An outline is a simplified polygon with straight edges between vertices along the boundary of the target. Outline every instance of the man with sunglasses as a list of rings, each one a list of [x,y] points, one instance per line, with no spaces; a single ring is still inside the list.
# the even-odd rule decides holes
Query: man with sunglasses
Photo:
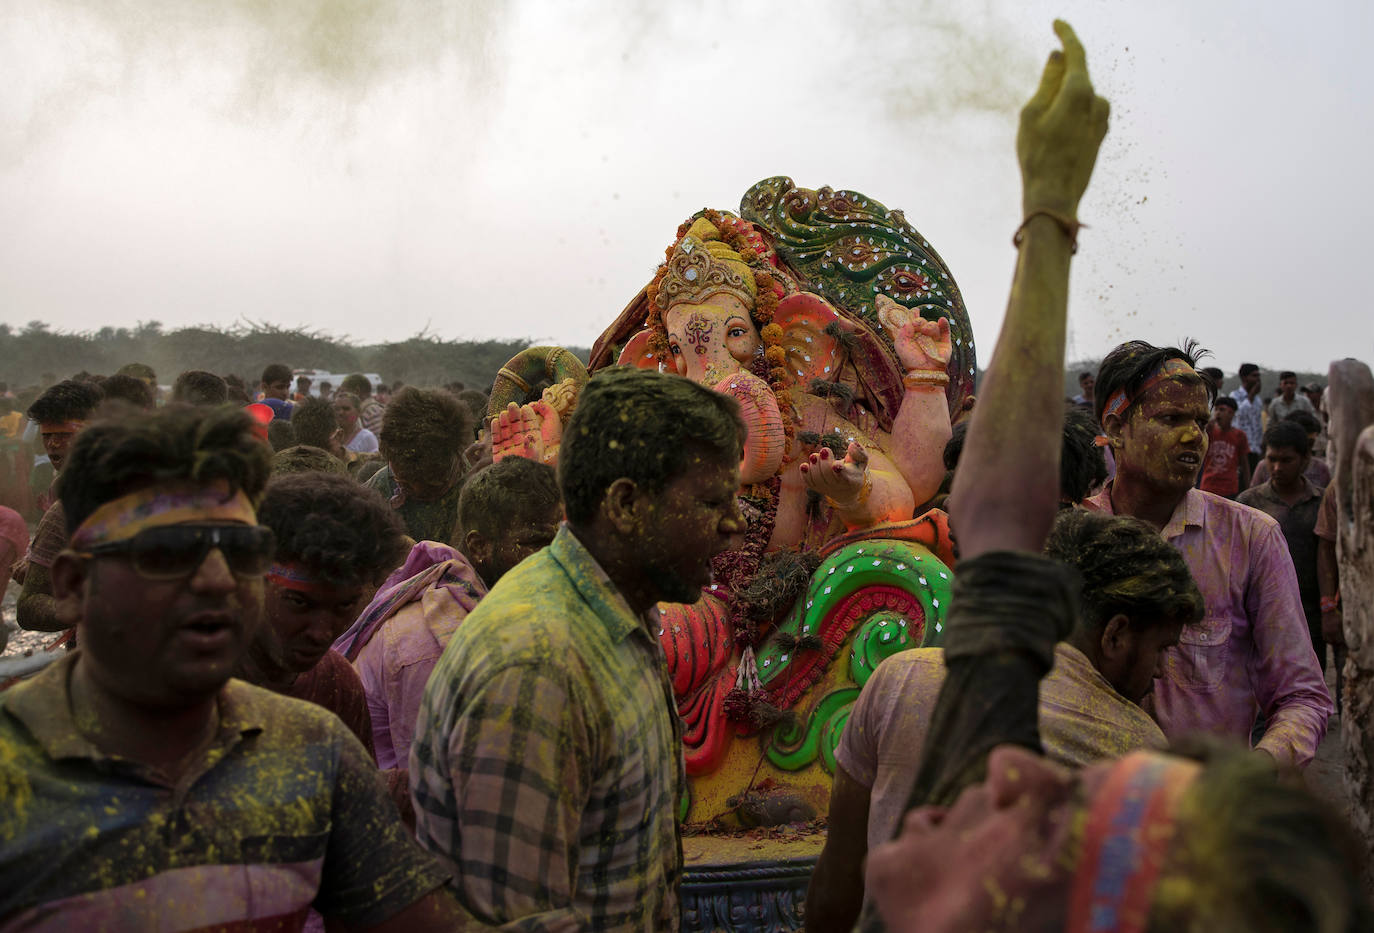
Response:
[[[52,566],[58,618],[79,628],[81,649],[0,698],[0,929],[300,929],[311,906],[344,929],[450,930],[452,903],[441,890],[445,873],[407,837],[363,747],[333,715],[228,678],[258,623],[274,542],[253,511],[268,474],[267,452],[241,412],[172,408],[137,420],[91,426],[74,445],[61,493],[71,541]]]

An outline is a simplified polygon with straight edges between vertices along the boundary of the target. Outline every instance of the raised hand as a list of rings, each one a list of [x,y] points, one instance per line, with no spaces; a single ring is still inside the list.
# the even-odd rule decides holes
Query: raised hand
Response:
[[[564,423],[575,406],[580,387],[570,378],[545,389],[539,401],[521,405],[511,402],[506,409],[491,419],[490,430],[493,463],[509,456],[520,456],[550,465],[556,463]]]
[[[919,313],[900,304],[885,295],[876,295],[875,306],[881,323],[892,336],[898,356],[906,370],[945,371],[952,352],[952,345],[948,319],[943,317],[935,321],[926,320]]]
[[[1022,110],[1017,138],[1017,151],[1023,178],[1023,206],[1026,217],[1037,211],[1049,211],[1069,220],[1076,220],[1077,207],[1091,176],[1099,148],[1108,128],[1109,102],[1095,94],[1087,70],[1084,48],[1067,22],[1056,20],[1053,28],[1063,44],[1063,50],[1051,52],[1038,89]]]
[[[507,409],[491,419],[492,458],[495,463],[509,456],[518,456],[553,465],[561,439],[562,423],[557,415],[543,400],[518,407],[514,402],[508,404]]]

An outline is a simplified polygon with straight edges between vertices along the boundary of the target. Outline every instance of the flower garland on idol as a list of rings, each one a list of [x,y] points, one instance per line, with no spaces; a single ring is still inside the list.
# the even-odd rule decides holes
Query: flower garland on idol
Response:
[[[734,639],[741,652],[735,686],[723,700],[726,717],[741,724],[763,729],[786,715],[769,702],[758,675],[755,653],[778,609],[791,604],[774,581],[761,579],[760,572],[776,520],[782,470],[797,461],[796,438],[801,419],[792,395],[782,328],[772,321],[780,299],[799,290],[789,277],[777,268],[777,257],[751,222],[714,210],[704,210],[682,224],[647,290],[649,348],[660,360],[673,358],[663,317],[670,306],[685,300],[700,300],[720,290],[744,299],[763,344],[747,369],[769,386],[782,415],[787,447],[779,471],[765,481],[748,486],[740,493],[740,503],[748,524],[743,547],[717,556],[713,562],[715,585],[712,594],[726,602]],[[811,561],[801,554],[778,555],[788,565],[787,582],[781,589],[789,590],[809,579]],[[693,253],[703,254],[684,275],[674,272],[674,260]]]

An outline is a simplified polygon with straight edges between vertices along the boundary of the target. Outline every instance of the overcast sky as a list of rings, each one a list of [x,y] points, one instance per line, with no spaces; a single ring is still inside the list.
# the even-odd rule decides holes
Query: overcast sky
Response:
[[[1374,5],[1362,0],[1296,5],[1258,0],[1063,2],[622,2],[369,0],[4,0],[0,12],[0,216],[0,321],[81,330],[157,319],[167,326],[266,320],[371,342],[406,338],[422,330],[447,338],[523,337],[588,346],[647,280],[681,220],[702,206],[732,209],[754,181],[784,173],[804,187],[851,188],[901,210],[944,257],[964,294],[985,364],[1003,315],[1021,209],[1013,144],[1017,112],[1055,41],[1049,23],[1061,14],[1080,32],[1097,89],[1113,103],[1112,124],[1079,216],[1087,224],[1073,268],[1069,358],[1097,357],[1122,339],[1198,339],[1230,375],[1241,361],[1322,371],[1334,356],[1374,357],[1374,318],[1367,306],[1374,208],[1368,153],[1374,133],[1374,70],[1367,64]]]

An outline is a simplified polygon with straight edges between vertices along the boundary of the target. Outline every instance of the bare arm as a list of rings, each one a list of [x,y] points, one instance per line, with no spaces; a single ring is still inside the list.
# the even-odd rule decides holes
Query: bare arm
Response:
[[[864,894],[863,862],[867,854],[867,834],[870,803],[870,790],[837,765],[831,796],[826,843],[811,877],[806,895],[805,930],[809,933],[851,930],[859,916]]]
[[[1017,145],[1022,171],[1025,226],[1006,316],[980,396],[950,496],[950,509],[964,558],[992,550],[1040,551],[1057,509],[1062,425],[1061,384],[1063,368],[1071,239],[1058,218],[1073,222],[1107,127],[1108,103],[1093,93],[1081,44],[1066,23],[1056,21],[1055,28],[1065,50],[1052,52],[1039,88],[1022,112]],[[1019,474],[1012,482],[1006,471],[1006,451],[1017,451]]]
[[[1336,551],[1336,541],[1318,537],[1317,548],[1317,573],[1320,596],[1324,600],[1339,597],[1339,567]],[[1337,645],[1344,645],[1343,619],[1340,606],[1337,605],[1330,609],[1323,609],[1321,622],[1323,638],[1328,642]]]
[[[51,576],[49,568],[30,562],[23,586],[16,605],[16,618],[20,627],[27,630],[54,632],[63,631],[66,627],[57,620],[55,599],[52,594]]]

